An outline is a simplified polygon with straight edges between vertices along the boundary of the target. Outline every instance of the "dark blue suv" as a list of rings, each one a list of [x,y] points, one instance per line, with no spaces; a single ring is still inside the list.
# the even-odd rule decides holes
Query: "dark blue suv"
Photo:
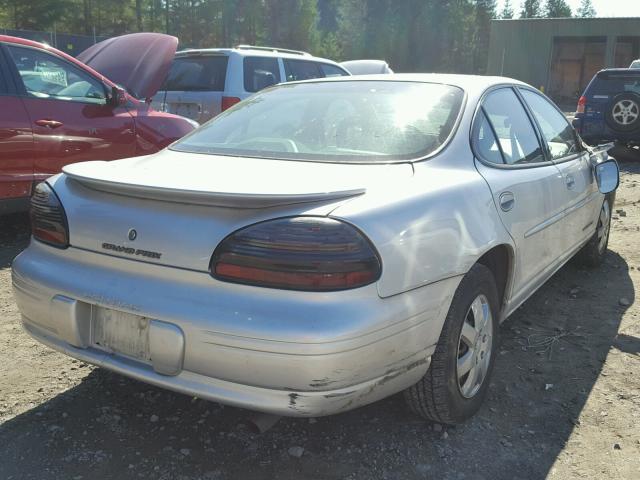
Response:
[[[586,143],[593,145],[610,142],[614,142],[620,146],[629,147],[640,146],[640,69],[618,69],[600,70],[591,81],[579,101],[573,124]]]

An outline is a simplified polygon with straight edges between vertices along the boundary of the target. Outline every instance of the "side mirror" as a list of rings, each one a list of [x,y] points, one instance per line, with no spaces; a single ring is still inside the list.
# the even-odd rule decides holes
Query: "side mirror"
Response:
[[[617,189],[619,182],[619,170],[617,162],[611,159],[595,165],[595,175],[599,191],[604,194],[607,194]]]
[[[125,90],[116,86],[111,87],[111,92],[108,98],[107,103],[112,106],[115,107],[124,105],[127,102]]]

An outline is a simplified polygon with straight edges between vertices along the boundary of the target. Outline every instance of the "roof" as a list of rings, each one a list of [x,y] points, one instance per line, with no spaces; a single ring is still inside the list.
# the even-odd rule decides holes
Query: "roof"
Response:
[[[630,69],[632,68],[610,68],[606,69],[603,69],[597,72],[598,75],[602,73],[607,74],[611,73],[614,74],[623,74],[640,75],[640,69],[636,68]]]
[[[475,93],[479,93],[483,92],[488,88],[495,85],[505,84],[528,85],[523,82],[511,78],[496,76],[466,75],[462,74],[417,73],[411,73],[409,74],[354,75],[356,76],[334,77],[313,79],[296,82],[289,82],[285,85],[290,85],[298,83],[334,82],[357,81],[386,81],[439,83],[458,87],[468,92]]]
[[[310,59],[338,65],[338,63],[332,60],[314,56],[306,52],[298,51],[287,49],[281,49],[274,47],[239,46],[234,48],[197,48],[181,50],[176,53],[176,56],[204,54],[236,54],[240,56],[251,56],[276,57],[307,60]]]

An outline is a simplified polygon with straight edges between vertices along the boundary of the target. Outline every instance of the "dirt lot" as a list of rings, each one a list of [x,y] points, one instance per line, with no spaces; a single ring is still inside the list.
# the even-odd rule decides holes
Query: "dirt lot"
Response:
[[[284,419],[263,435],[254,434],[246,425],[249,412],[171,393],[83,364],[40,346],[23,332],[11,292],[10,262],[28,242],[28,227],[24,215],[0,219],[0,479],[282,479],[553,478],[640,478],[640,309],[635,301],[635,286],[640,285],[640,165],[625,164],[618,197],[608,259],[599,271],[587,271],[568,264],[501,327],[502,342],[488,401],[477,417],[462,427],[444,429],[408,415],[399,396],[345,414],[314,420]]]

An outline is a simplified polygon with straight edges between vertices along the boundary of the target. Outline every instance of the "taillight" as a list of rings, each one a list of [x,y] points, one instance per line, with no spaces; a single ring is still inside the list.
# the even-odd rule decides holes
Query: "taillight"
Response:
[[[241,101],[241,99],[237,97],[229,97],[223,96],[222,98],[221,107],[221,111],[224,111],[228,109]]]
[[[211,274],[218,280],[272,288],[311,291],[332,291],[356,288],[369,284],[377,280],[381,273],[381,263],[377,253],[367,238],[354,227],[341,221],[320,217],[291,217],[262,222],[239,230],[225,238],[215,250],[210,265]]]
[[[31,199],[30,214],[32,233],[35,239],[58,248],[67,248],[69,244],[68,224],[65,212],[61,203],[54,191],[46,182],[41,182],[35,188]]]
[[[577,114],[581,114],[585,113],[586,103],[587,105],[587,100],[585,96],[581,96],[579,99],[576,111]]]

